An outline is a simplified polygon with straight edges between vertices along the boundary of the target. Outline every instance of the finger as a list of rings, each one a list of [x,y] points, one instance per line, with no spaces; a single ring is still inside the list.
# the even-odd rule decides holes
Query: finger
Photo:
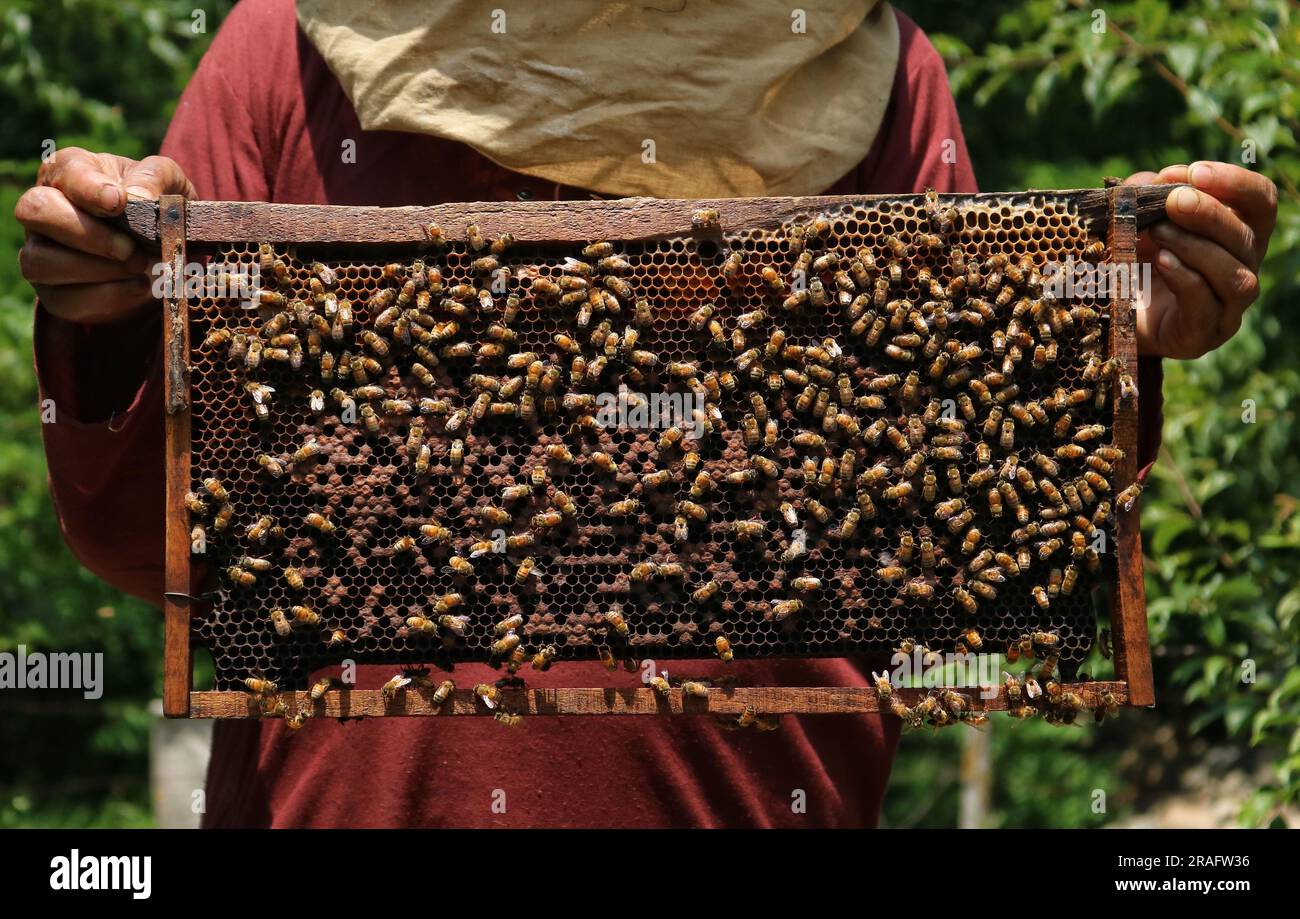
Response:
[[[20,269],[24,278],[31,284],[63,285],[124,280],[148,276],[150,259],[143,251],[125,262],[88,254],[69,248],[42,236],[30,235],[19,252]]]
[[[62,191],[55,187],[37,186],[29,189],[20,197],[15,207],[15,217],[29,233],[44,236],[70,248],[105,258],[123,261],[131,257],[136,251],[136,245],[131,237],[74,205]]]
[[[195,193],[191,184],[177,163],[168,157],[150,156],[129,167],[124,175],[123,180],[127,194],[134,197],[157,199],[160,195],[173,194],[194,197]]]
[[[1257,243],[1257,261],[1262,261],[1267,248],[1269,238],[1275,226],[1278,195],[1276,185],[1266,177],[1228,163],[1199,161],[1188,166],[1169,166],[1160,172],[1161,181],[1191,184],[1201,191],[1224,203],[1252,228]]]
[[[1159,343],[1165,356],[1183,359],[1197,358],[1222,342],[1217,333],[1220,326],[1220,304],[1201,274],[1185,266],[1170,250],[1161,250],[1156,260],[1156,267],[1175,298],[1176,306],[1160,312],[1157,328],[1146,330],[1148,337]],[[1207,336],[1206,330],[1214,330]]]
[[[1183,265],[1201,275],[1222,304],[1226,318],[1239,318],[1258,296],[1259,286],[1256,274],[1220,246],[1203,237],[1192,234],[1166,222],[1152,230],[1153,240],[1176,255]]]
[[[1180,187],[1171,192],[1166,199],[1166,212],[1172,221],[1185,229],[1218,243],[1236,258],[1253,269],[1258,267],[1260,259],[1257,238],[1253,230],[1234,211],[1206,193],[1190,187]]]
[[[1188,171],[1188,166],[1184,164],[1166,166],[1160,170],[1153,184],[1189,184]]]
[[[126,198],[125,190],[120,180],[120,172],[107,164],[96,155],[80,148],[70,147],[58,151],[39,168],[38,181],[40,185],[57,188],[77,207],[101,217],[113,216],[122,213]]]
[[[1199,161],[1188,166],[1187,180],[1197,188],[1235,210],[1254,230],[1256,237],[1265,244],[1275,225],[1278,197],[1276,185],[1267,177],[1230,163]]]
[[[53,315],[69,321],[90,324],[103,324],[123,321],[137,316],[153,303],[148,278],[95,284],[52,286],[37,285],[36,290],[44,309]]]

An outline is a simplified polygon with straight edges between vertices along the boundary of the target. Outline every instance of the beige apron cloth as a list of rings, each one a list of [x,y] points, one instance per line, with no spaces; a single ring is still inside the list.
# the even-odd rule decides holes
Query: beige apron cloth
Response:
[[[898,60],[899,32],[892,8],[875,0],[799,0],[795,8],[769,0],[600,2],[476,0],[297,0],[298,22],[340,81],[365,129],[415,132],[463,142],[510,170],[607,195],[698,198],[815,194],[836,182],[866,155],[882,121]],[[800,10],[807,31],[795,33]]]

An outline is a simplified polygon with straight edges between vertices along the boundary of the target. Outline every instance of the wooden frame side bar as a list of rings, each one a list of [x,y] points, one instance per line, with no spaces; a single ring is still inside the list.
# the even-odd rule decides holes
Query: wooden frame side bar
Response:
[[[1149,646],[1139,509],[1124,513],[1114,507],[1116,551],[1115,581],[1112,594],[1114,653],[1116,676],[1127,684],[1129,705],[1149,706],[1155,703],[1151,656]],[[1137,197],[1134,187],[1119,185],[1111,188],[1112,202],[1109,234],[1110,262],[1129,271],[1129,298],[1112,298],[1111,351],[1135,381],[1138,377],[1135,307],[1139,265],[1136,254],[1137,231]],[[1112,383],[1113,439],[1125,449],[1125,456],[1117,463],[1112,481],[1112,498],[1135,480],[1137,471],[1138,415],[1137,400],[1126,401],[1119,398],[1118,376]]]
[[[163,303],[164,316],[165,462],[165,558],[163,711],[167,717],[189,717],[192,685],[192,660],[189,595],[191,591],[189,519],[183,499],[190,483],[191,428],[189,366],[190,348],[188,310],[184,292],[184,270],[186,247],[186,202],[182,196],[163,196],[158,203],[158,226],[163,260],[169,268],[168,288]]]
[[[469,202],[420,207],[389,207],[272,204],[263,202],[189,202],[187,218],[187,240],[198,243],[221,243],[253,241],[312,244],[407,244],[428,242],[425,227],[436,222],[448,240],[463,240],[468,223],[477,223],[484,235],[494,237],[508,231],[522,242],[583,242],[597,239],[637,240],[692,235],[717,238],[720,232],[694,229],[691,217],[700,209],[719,210],[722,230],[772,227],[790,219],[833,208],[864,203],[922,199],[920,195],[872,195],[698,200],[630,198],[610,200],[533,202]],[[1106,189],[1075,189],[939,196],[970,205],[1024,204],[1035,198],[1070,198],[1076,205],[1090,232],[1100,236],[1107,230],[1110,198]],[[140,199],[127,202],[127,227],[143,238],[157,239],[157,203]],[[1163,217],[1165,196],[1176,186],[1134,186],[1141,226]]]
[[[379,690],[332,690],[314,704],[307,692],[284,692],[266,701],[285,703],[286,714],[304,710],[321,717],[488,716],[503,711],[525,715],[573,716],[580,715],[707,715],[737,716],[750,704],[758,714],[867,714],[881,711],[875,688],[866,687],[743,687],[710,689],[707,697],[686,696],[678,687],[665,696],[645,687],[609,688],[501,689],[501,705],[491,710],[468,689],[457,689],[441,707],[431,704],[432,690],[405,690],[389,703]],[[247,692],[192,692],[190,717],[228,719],[270,717],[262,715],[262,700]],[[979,687],[960,688],[975,711],[1004,711],[1008,706],[1005,690],[999,686],[995,695],[983,699]],[[1122,705],[1127,699],[1127,686],[1121,681],[1071,684],[1072,692],[1112,693]],[[895,694],[908,705],[914,705],[931,691],[924,689],[894,689]]]

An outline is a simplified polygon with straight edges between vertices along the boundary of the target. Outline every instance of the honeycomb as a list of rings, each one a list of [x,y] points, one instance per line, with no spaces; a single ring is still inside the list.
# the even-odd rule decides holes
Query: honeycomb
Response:
[[[610,241],[619,264],[607,270],[579,244],[514,244],[505,249],[493,274],[474,264],[491,252],[461,241],[425,245],[273,246],[257,309],[212,290],[191,301],[192,489],[204,502],[191,519],[203,532],[201,563],[219,595],[193,622],[194,638],[213,653],[216,689],[236,689],[250,674],[301,687],[312,669],[342,660],[448,667],[463,661],[501,662],[496,624],[519,615],[518,651],[527,657],[551,645],[555,659],[707,657],[724,637],[736,657],[856,655],[886,651],[909,639],[949,651],[974,627],[988,650],[1003,650],[1031,631],[1056,632],[1063,671],[1075,669],[1094,641],[1093,588],[1109,581],[1113,556],[1072,547],[1073,532],[1109,531],[1113,493],[1080,485],[1098,446],[1111,443],[1112,385],[1095,373],[1110,344],[1106,302],[1072,301],[1070,313],[1039,297],[1034,274],[1052,261],[1098,257],[1070,196],[1047,193],[995,199],[875,200],[767,228],[720,228],[703,212],[695,232],[672,239]],[[703,395],[713,431],[668,446],[663,427],[591,423],[590,395],[629,392]],[[259,241],[189,247],[189,254],[238,271],[262,263]],[[987,549],[1032,562],[1020,574],[983,582],[971,562]],[[557,298],[547,283],[581,286],[610,292],[593,311]],[[1071,513],[1017,476],[1010,455],[1038,481],[1070,487]],[[1002,445],[1003,423],[1031,404],[1047,412],[1046,423],[1015,423],[1012,449]],[[1023,520],[1043,525],[1063,519],[1059,548],[1040,535],[1016,541]],[[323,379],[312,324],[327,362],[351,358],[347,380]],[[450,417],[476,405],[514,403],[447,432]],[[1057,449],[1096,424],[1085,458],[1057,458]],[[242,336],[264,340],[259,367],[230,346]],[[353,397],[363,356],[374,360],[364,378],[382,397]],[[776,435],[756,417],[759,445],[746,442],[759,394]],[[518,376],[509,400],[481,394]],[[391,325],[395,302],[424,316]],[[383,398],[411,402],[410,415],[386,413]],[[335,530],[326,536],[306,520],[324,511]],[[986,492],[1000,484],[1004,507],[995,517]],[[976,492],[967,483],[982,468],[997,473]],[[1069,594],[1056,581],[1067,566],[1079,578]],[[491,523],[482,508],[508,508],[509,522]],[[1037,451],[1060,468],[1049,476],[1031,460]],[[272,356],[274,337],[288,334],[291,352]],[[297,463],[291,455],[314,439],[316,455]],[[1018,314],[1022,325],[1005,349],[999,341]],[[955,497],[965,505],[945,521],[940,509]],[[880,464],[885,477],[871,486],[860,477]],[[750,461],[756,453],[771,461],[772,479]],[[572,499],[572,512],[557,512],[557,490]],[[420,534],[426,524],[446,529],[431,543]],[[889,499],[885,491],[905,481],[912,493]],[[270,387],[259,408],[247,384]],[[703,509],[703,521],[683,513],[683,500]],[[547,451],[560,444],[573,455],[562,463]],[[301,572],[301,589],[287,582],[285,566]],[[205,485],[210,477],[226,492],[218,502]],[[799,530],[806,551],[787,561]],[[971,526],[981,533],[976,548],[963,546]],[[470,559],[472,544],[484,540],[492,549]],[[700,471],[713,481],[692,499]],[[746,520],[759,532],[745,539],[736,525]],[[370,404],[376,431],[356,414]],[[271,458],[283,473],[273,476],[257,458]],[[845,518],[857,508],[857,528],[846,534]],[[421,444],[427,444],[427,470],[416,466]],[[1003,368],[1018,340],[1021,359]],[[541,468],[546,482],[523,489]],[[588,367],[575,376],[575,349]]]

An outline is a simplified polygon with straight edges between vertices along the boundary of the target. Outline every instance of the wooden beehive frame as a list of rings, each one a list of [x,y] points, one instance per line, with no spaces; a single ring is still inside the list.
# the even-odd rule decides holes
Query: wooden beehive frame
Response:
[[[453,204],[428,207],[383,208],[188,201],[178,196],[128,203],[126,222],[137,236],[157,242],[175,277],[183,277],[187,245],[267,240],[276,243],[420,243],[430,221],[451,229],[476,223],[488,237],[509,231],[523,243],[575,243],[593,239],[646,240],[691,235],[693,213],[699,208],[717,208],[727,228],[761,228],[843,205],[899,200],[897,195],[714,200],[708,201],[633,199],[606,201]],[[182,499],[190,486],[191,440],[188,309],[182,286],[164,301],[164,336],[166,461],[164,711],[169,717],[238,718],[262,716],[260,701],[244,692],[193,691],[191,618],[192,588],[188,516]],[[876,691],[866,687],[738,687],[710,689],[708,698],[685,697],[676,687],[665,698],[649,688],[504,689],[502,706],[521,714],[737,714],[751,704],[761,714],[869,713],[880,710]],[[1139,517],[1137,512],[1117,515],[1111,618],[1117,681],[1080,684],[1095,693],[1109,692],[1126,705],[1147,706],[1155,703],[1146,619]],[[1110,262],[1134,264],[1138,230],[1162,217],[1169,186],[1122,186],[1111,183],[1107,188],[1049,192],[1073,198],[1088,232],[1107,241]],[[341,689],[312,706],[305,692],[283,692],[288,708],[333,717],[417,715],[490,715],[469,689],[457,690],[443,706],[431,706],[427,693],[406,692],[390,703],[376,690]],[[1118,489],[1135,480],[1138,408],[1131,401],[1114,400],[1113,439],[1126,450],[1113,479]],[[1133,302],[1113,300],[1110,350],[1134,376],[1138,375]],[[1009,703],[1000,687],[996,695],[971,692],[974,710],[1005,710]],[[916,704],[929,690],[895,690],[907,704]],[[954,196],[967,203],[1022,195]]]

